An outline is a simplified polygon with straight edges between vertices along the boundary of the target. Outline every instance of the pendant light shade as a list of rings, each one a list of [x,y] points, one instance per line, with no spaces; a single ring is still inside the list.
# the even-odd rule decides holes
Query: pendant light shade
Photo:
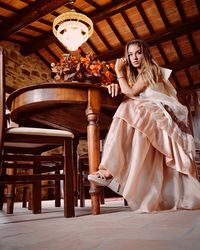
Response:
[[[67,49],[71,51],[75,51],[92,35],[93,31],[93,23],[90,18],[89,18],[85,15],[77,12],[73,10],[70,11],[62,14],[55,18],[53,24],[53,33],[62,44],[67,47]]]

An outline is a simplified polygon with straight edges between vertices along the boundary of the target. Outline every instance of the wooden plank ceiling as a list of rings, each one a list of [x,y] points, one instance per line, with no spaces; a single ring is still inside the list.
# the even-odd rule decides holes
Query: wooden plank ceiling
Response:
[[[127,41],[134,38],[138,38],[146,40],[150,46],[151,53],[160,65],[173,69],[173,73],[171,79],[174,85],[178,89],[186,88],[200,90],[200,0],[76,0],[74,7],[77,12],[83,13],[92,19],[94,26],[94,33],[86,43],[81,46],[81,53],[93,52],[102,60],[106,60],[111,61],[123,55],[124,47]],[[34,53],[49,66],[51,62],[59,61],[61,54],[67,52],[66,48],[62,46],[54,36],[52,32],[52,23],[55,17],[62,13],[69,11],[71,6],[67,0],[0,0],[0,40],[8,40],[20,44],[21,48],[20,52],[25,56]]]

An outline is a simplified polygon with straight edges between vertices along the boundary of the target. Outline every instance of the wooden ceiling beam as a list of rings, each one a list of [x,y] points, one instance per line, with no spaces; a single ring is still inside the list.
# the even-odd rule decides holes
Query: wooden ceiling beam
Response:
[[[183,59],[183,56],[180,48],[177,42],[178,41],[173,38],[172,41],[172,43],[174,47],[179,58],[179,59]]]
[[[198,52],[198,51],[194,42],[194,40],[191,34],[186,35],[188,36],[188,39],[190,43],[191,49],[192,47],[193,54],[197,54]]]
[[[188,33],[188,29],[191,32],[200,28],[200,17],[198,17],[190,21],[173,27],[162,33],[157,33],[153,35],[151,35],[150,39],[146,40],[149,45],[152,46],[169,40]],[[26,45],[22,46],[20,50],[20,53],[25,56],[30,54],[39,49],[43,48],[52,43],[56,40],[55,36],[51,33],[50,32],[36,39],[31,42],[26,43]],[[100,60],[112,60],[123,55],[124,53],[124,46],[119,46],[121,47],[111,50],[110,50],[105,53],[101,54],[97,54]]]
[[[0,40],[6,39],[10,34],[17,32],[22,29],[29,25],[33,22],[39,19],[42,19],[43,16],[54,11],[56,9],[64,5],[67,5],[65,0],[45,0],[47,1],[41,0],[37,0],[19,11],[16,15],[0,23],[0,29],[1,31],[0,36]],[[113,10],[116,10],[119,6],[120,8],[119,12],[121,9],[121,7],[127,9],[131,3],[131,5],[133,5],[132,0],[115,0],[117,1],[106,4],[102,7],[98,8],[98,10],[93,11],[87,15],[93,19],[95,24],[98,18],[99,21],[105,19],[105,14],[107,17],[113,15]],[[135,6],[138,3],[145,1],[143,0],[136,0],[134,3]]]
[[[34,39],[34,36],[24,33],[20,32],[19,33],[18,31],[17,36],[22,36],[20,37],[26,38],[30,40]]]
[[[60,1],[52,0],[45,0],[47,1],[42,0],[38,0],[24,8],[19,11],[17,15],[14,16],[7,21],[0,24],[0,29],[1,31],[0,36],[0,40],[2,40],[9,36],[10,34],[14,33],[27,26],[31,23],[37,20],[43,16],[66,4],[66,0],[58,0]]]
[[[20,0],[23,2],[28,4],[32,3],[32,0]]]
[[[49,21],[42,18],[40,19],[37,20],[37,21],[42,23],[43,24],[44,24],[51,27],[52,25],[53,24]]]
[[[184,69],[186,69],[194,65],[199,64],[200,60],[200,54],[187,58],[183,59],[182,60],[171,63],[164,65],[165,66],[168,68],[172,69],[174,71],[178,71]]]
[[[148,39],[146,39],[146,42],[150,45],[148,46],[153,46],[172,39],[178,37],[182,35],[188,34],[188,30],[190,32],[192,32],[199,29],[200,27],[200,17],[198,17],[185,23],[182,23],[171,28],[167,30],[162,33],[157,33],[153,35]],[[116,58],[116,57],[120,57],[123,56],[124,52],[124,48],[125,47],[121,46],[120,47],[107,52],[108,53],[103,53],[99,55],[98,54],[99,59],[104,60],[112,60]]]
[[[24,46],[25,44],[25,42],[24,41],[20,41],[17,39],[12,38],[8,38],[5,40],[13,43],[17,43],[19,45]]]
[[[117,0],[112,3],[110,3],[106,4],[97,10],[90,12],[88,15],[92,20],[95,23],[99,22],[114,15],[121,13],[121,12],[126,10],[139,4],[147,0],[134,0],[136,1],[130,0]]]
[[[38,58],[45,64],[49,67],[51,66],[51,62],[47,61],[39,52],[37,52],[35,53]]]
[[[20,51],[21,54],[25,56],[37,51],[40,49],[44,48],[51,44],[52,43],[56,42],[57,40],[57,38],[52,34],[48,32],[44,35],[43,34],[41,39],[41,37],[37,39],[34,39],[33,41],[26,43],[26,45],[25,46],[21,46]],[[32,46],[32,48],[28,47],[31,46]],[[42,41],[42,45],[41,43]]]
[[[171,24],[170,24],[165,12],[163,6],[161,4],[160,0],[154,0],[154,2],[160,14],[160,16],[162,19],[163,23],[164,23],[166,28],[170,28],[171,26]]]
[[[63,53],[69,53],[69,52],[65,46],[57,40],[56,39],[55,43],[58,47]]]
[[[60,57],[59,59],[56,54],[48,47],[45,48],[47,52],[52,56],[50,57],[53,57],[55,61],[55,63],[60,61]]]
[[[106,18],[106,20],[111,29],[115,35],[122,45],[125,45],[125,42],[123,38],[115,26],[110,18]]]
[[[45,32],[43,29],[35,27],[35,26],[30,25],[26,27],[27,29],[37,32],[41,34],[44,34]]]
[[[162,59],[163,59],[165,64],[168,64],[169,62],[169,61],[165,53],[164,52],[164,51],[160,44],[158,44],[157,47],[159,51],[159,52],[161,55]]]
[[[172,38],[172,43],[175,49],[178,56],[179,60],[183,60],[184,58],[181,50],[179,46],[178,45],[177,40],[173,39]],[[193,82],[190,74],[187,68],[185,69],[184,69],[187,79],[190,85],[193,85]]]
[[[9,5],[5,3],[1,2],[0,5],[0,7],[12,12],[16,13],[18,10],[18,9]]]
[[[182,22],[185,22],[187,19],[184,13],[182,5],[180,1],[179,0],[175,0],[176,7],[178,11],[181,18]]]
[[[139,12],[148,30],[151,35],[155,33],[155,32],[150,22],[149,23],[149,19],[148,19],[144,10],[141,4],[138,4],[136,5]]]
[[[139,39],[139,36],[137,32],[133,26],[129,18],[128,17],[128,16],[125,11],[122,11],[121,14],[129,28],[133,35],[136,39]]]
[[[95,54],[99,54],[99,51],[92,41],[89,39],[87,42],[88,44],[94,52]]]
[[[92,0],[86,0],[84,1],[91,5],[95,8],[97,9],[101,7],[101,6]]]
[[[99,37],[103,42],[107,48],[107,49],[111,50],[112,48],[112,47],[105,37],[102,33],[97,26],[97,25],[94,24],[94,29],[95,31]]]
[[[155,42],[160,43],[164,42],[173,38],[175,39],[177,37],[188,34],[188,32],[192,32],[199,29],[200,27],[200,17],[196,17],[198,18],[193,18],[193,19],[184,23],[182,23],[179,25],[177,25],[167,30],[163,34],[157,33],[154,35],[152,35],[150,39],[147,39],[147,41],[149,45],[153,45]]]

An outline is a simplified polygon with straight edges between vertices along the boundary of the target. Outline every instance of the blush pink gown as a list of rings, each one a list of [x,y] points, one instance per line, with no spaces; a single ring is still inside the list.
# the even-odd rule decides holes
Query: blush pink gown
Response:
[[[119,193],[125,198],[132,209],[141,212],[149,212],[163,210],[192,209],[200,209],[200,184],[197,178],[196,166],[194,160],[195,149],[194,140],[187,126],[187,108],[179,103],[174,95],[167,95],[163,84],[159,83],[156,89],[148,88],[137,97],[123,101],[118,108],[115,114],[105,142],[100,168],[107,168],[114,178],[110,186],[115,191]]]

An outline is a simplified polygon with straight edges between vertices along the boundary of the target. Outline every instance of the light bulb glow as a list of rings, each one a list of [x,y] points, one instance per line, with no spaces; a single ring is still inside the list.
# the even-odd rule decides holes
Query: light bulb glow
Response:
[[[65,22],[60,25],[57,31],[57,37],[60,42],[68,48],[68,50],[72,51],[76,51],[88,38],[88,30],[87,26],[79,22],[73,21],[67,21],[69,22]]]

